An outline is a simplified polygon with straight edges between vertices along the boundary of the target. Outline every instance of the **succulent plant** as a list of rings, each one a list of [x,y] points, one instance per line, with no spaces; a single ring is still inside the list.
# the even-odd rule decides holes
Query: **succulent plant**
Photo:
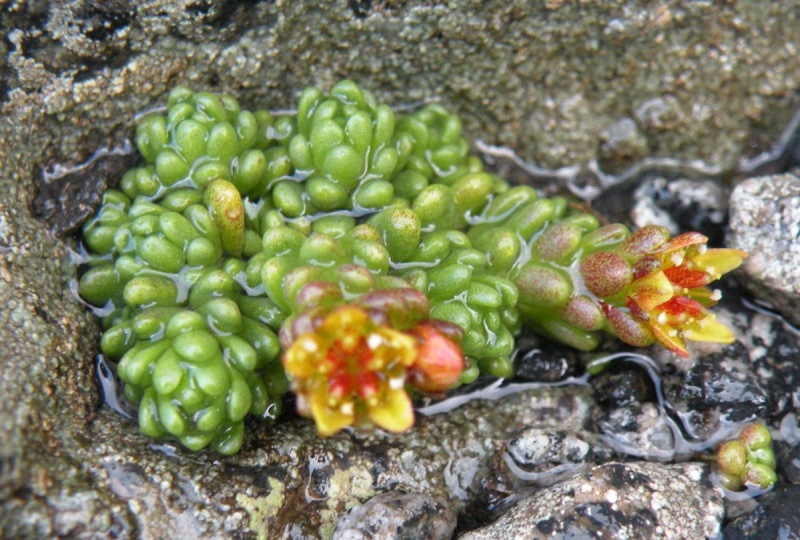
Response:
[[[326,94],[311,87],[299,96],[296,114],[274,117],[266,111],[246,112],[232,97],[176,88],[169,96],[166,109],[143,116],[136,127],[136,142],[144,163],[123,175],[119,189],[105,192],[99,212],[83,228],[89,258],[78,284],[81,296],[104,313],[102,351],[117,362],[127,398],[138,405],[141,430],[151,437],[173,436],[192,450],[211,445],[221,453],[234,453],[242,442],[244,416],[275,417],[283,393],[292,387],[301,413],[313,418],[323,436],[348,426],[375,425],[394,432],[407,429],[414,423],[411,396],[416,392],[438,393],[481,374],[512,377],[514,340],[524,324],[545,335],[586,351],[597,346],[601,330],[639,347],[656,341],[685,356],[685,339],[730,342],[734,337],[705,309],[719,297],[703,287],[738,265],[745,254],[735,250],[705,250],[705,238],[694,232],[671,239],[664,229],[649,227],[632,233],[622,225],[600,227],[596,218],[571,206],[565,198],[541,199],[531,187],[513,186],[484,168],[462,135],[460,119],[434,104],[408,114],[397,114],[351,81],[341,81]]]
[[[711,291],[704,286],[740,265],[746,254],[736,249],[706,249],[707,238],[697,233],[686,233],[673,238],[664,227],[648,226],[631,233],[622,225],[611,225],[600,228],[586,215],[572,214],[547,228],[530,246],[529,260],[511,272],[520,291],[519,309],[524,318],[535,323],[541,333],[580,349],[590,350],[598,345],[598,330],[605,330],[628,344],[641,347],[657,342],[682,357],[687,357],[686,340],[733,343],[734,335],[706,309],[720,299],[719,291]]]
[[[290,170],[285,156],[275,152],[275,147],[292,132],[292,122],[287,118],[275,118],[265,110],[253,112],[243,110],[233,97],[205,92],[196,93],[186,87],[179,87],[170,92],[166,111],[147,114],[137,123],[135,139],[138,149],[146,164],[130,170],[120,180],[120,189],[131,198],[141,196],[152,200],[161,198],[175,190],[187,188],[202,190],[214,179],[223,179],[232,182],[243,196],[249,195],[262,196],[270,180]]]
[[[335,85],[327,96],[315,88],[308,88],[299,96],[296,117],[296,129],[287,140],[287,152],[294,170],[294,177],[278,181],[272,189],[272,201],[284,216],[291,217],[348,209],[359,213],[386,206],[394,200],[394,189],[391,181],[411,144],[408,137],[397,137],[395,133],[395,115],[389,107],[378,103],[371,93],[360,88],[351,81],[345,80]]]
[[[139,424],[142,432],[151,437],[175,436],[185,447],[196,450],[210,444],[221,453],[229,454],[238,451],[243,435],[243,418],[248,414],[274,419],[283,405],[280,398],[288,389],[288,382],[280,362],[281,346],[274,328],[278,329],[285,315],[266,297],[248,297],[229,273],[237,270],[237,265],[228,263],[221,268],[206,268],[188,290],[185,302],[170,295],[166,300],[129,308],[106,330],[101,341],[101,349],[110,359],[118,361],[117,372],[124,385],[124,394],[129,401],[139,404]]]
[[[723,443],[717,450],[717,471],[723,486],[731,491],[738,491],[747,485],[761,489],[770,489],[778,479],[775,471],[776,463],[771,444],[772,439],[769,429],[762,424],[754,423],[745,427],[735,439]]]

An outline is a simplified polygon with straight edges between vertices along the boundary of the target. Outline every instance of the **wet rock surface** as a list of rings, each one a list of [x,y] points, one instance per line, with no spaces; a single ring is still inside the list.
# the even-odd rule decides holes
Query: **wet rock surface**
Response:
[[[480,463],[486,460],[496,444],[529,425],[577,427],[585,423],[591,401],[588,387],[535,389],[505,397],[500,407],[494,399],[473,401],[450,412],[420,418],[413,432],[398,437],[381,432],[370,433],[346,432],[323,440],[317,436],[313,425],[305,420],[284,421],[268,430],[254,426],[241,453],[226,459],[205,451],[194,455],[171,444],[158,444],[143,437],[134,423],[103,407],[86,435],[93,444],[78,455],[95,466],[95,481],[123,501],[131,524],[157,538],[160,531],[194,530],[202,538],[231,534],[276,537],[289,533],[303,537],[330,537],[341,515],[388,489],[431,496],[454,512],[460,512],[469,499],[468,489]]]
[[[654,461],[668,461],[676,458],[676,436],[673,428],[662,408],[652,403],[633,403],[604,412],[598,416],[597,423],[600,433],[601,440],[622,454]]]
[[[610,464],[549,487],[535,486],[504,469],[506,449],[519,447],[526,434],[576,438],[572,446],[590,450],[577,460],[566,454],[529,463],[541,473],[561,464],[627,459],[644,447],[647,459],[688,459],[712,446],[724,417],[730,430],[757,413],[774,427],[797,412],[797,335],[776,317],[735,304],[719,314],[737,329],[737,344],[729,348],[695,347],[695,363],[682,364],[666,354],[649,351],[663,369],[665,397],[642,387],[642,374],[596,383],[477,391],[451,412],[447,401],[404,437],[347,432],[323,441],[306,421],[289,416],[273,428],[251,423],[242,453],[231,458],[191,453],[141,437],[135,425],[103,405],[94,367],[99,325],[69,292],[69,249],[77,245],[58,236],[73,230],[96,202],[100,189],[117,181],[114,162],[90,159],[99,148],[124,148],[136,113],[163,104],[166,91],[178,84],[232,93],[248,105],[259,103],[280,110],[306,85],[327,86],[346,75],[375,90],[382,100],[400,105],[433,98],[465,117],[465,134],[492,144],[505,144],[544,167],[573,167],[560,177],[549,169],[528,178],[549,179],[553,191],[597,168],[613,171],[664,156],[711,179],[720,199],[706,204],[712,189],[676,188],[672,177],[663,189],[684,205],[662,205],[674,223],[686,225],[675,208],[724,209],[724,174],[771,147],[787,126],[798,101],[800,26],[789,3],[746,2],[734,5],[695,2],[599,3],[579,9],[559,0],[537,4],[455,2],[434,7],[423,3],[337,2],[325,7],[310,2],[152,2],[140,4],[78,0],[69,3],[21,1],[0,6],[0,109],[0,343],[0,537],[273,538],[331,537],[345,515],[389,490],[414,494],[456,514],[460,533],[487,524],[519,499],[516,512],[500,517],[514,527],[535,515],[539,493],[565,493],[572,486],[590,486],[585,508],[559,497],[562,519],[535,518],[551,530],[596,531],[601,518],[631,539],[686,534],[716,530],[722,517],[717,494],[705,484],[698,465]],[[520,363],[522,379],[560,384],[582,374],[583,364],[597,355],[578,354],[535,340]],[[747,233],[769,256],[793,252],[797,240],[765,222],[766,230]],[[771,277],[746,270],[753,294],[777,308],[794,293],[785,288],[770,297]],[[755,204],[781,204],[791,218],[792,206],[767,182],[749,195]],[[619,496],[643,474],[657,484],[649,502]],[[663,482],[682,486],[677,497],[656,511]],[[50,183],[41,173],[64,164],[68,172]],[[628,513],[621,500],[631,500],[652,512]],[[775,509],[793,493],[780,487],[773,496]],[[685,519],[669,520],[674,513],[697,515],[691,532]],[[727,399],[739,387],[756,400]],[[610,445],[610,436],[631,436],[627,445]],[[640,199],[654,197],[645,184]],[[629,391],[608,392],[617,383]]]
[[[561,430],[545,430],[534,428],[524,429],[506,444],[504,460],[515,472],[519,478],[544,484],[557,482],[562,475],[569,475],[579,469],[592,458],[592,451],[591,444],[579,433],[573,433]]]
[[[668,466],[646,463],[618,463],[610,462],[591,469],[555,486],[541,490],[520,501],[497,521],[483,528],[461,535],[462,540],[481,540],[507,538],[583,538],[628,539],[683,538],[687,539],[708,538],[719,533],[724,510],[721,497],[704,478],[706,471],[700,464],[685,464]]]
[[[83,224],[94,212],[99,205],[102,193],[110,187],[109,182],[115,182],[121,175],[135,164],[137,158],[131,146],[127,145],[121,148],[103,149],[97,152],[80,166],[63,171],[57,169],[39,171],[41,178],[30,205],[33,216],[41,220],[50,227],[53,234],[60,237],[79,232]]]
[[[795,507],[785,502],[795,500],[800,496],[800,486],[794,485],[780,486],[773,492],[762,496],[757,507],[733,520],[723,531],[726,540],[765,539],[779,539],[794,540],[800,538],[800,518]]]
[[[767,395],[759,386],[755,374],[750,371],[748,352],[743,345],[735,344],[723,352],[705,355],[689,371],[681,371],[670,366],[662,372],[665,398],[674,408],[674,414],[681,418],[688,437],[692,439],[706,440],[719,431],[722,424],[743,424],[767,416]]]
[[[698,452],[707,450],[737,432],[746,423],[760,419],[777,428],[784,419],[789,422],[797,412],[796,390],[800,374],[795,359],[800,349],[800,338],[795,329],[775,314],[761,310],[747,300],[743,304],[742,292],[727,290],[723,302],[715,308],[717,314],[736,334],[736,342],[730,345],[694,344],[692,358],[687,361],[660,350],[643,351],[615,360],[617,365],[592,380],[596,401],[603,406],[596,411],[595,420],[601,440],[623,454],[652,460],[685,459]],[[639,381],[642,375],[649,380],[650,391],[634,394],[636,385],[627,382],[624,396],[636,395],[613,406],[598,392],[607,387],[605,380],[616,375],[615,370],[633,371],[638,376],[628,375],[628,379]]]
[[[563,346],[548,343],[543,345],[540,339],[534,336],[521,338],[517,340],[518,353],[516,359],[516,379],[524,381],[532,381],[553,383],[566,380],[572,377],[580,376],[583,370],[581,356],[578,352]]]
[[[646,371],[635,364],[621,362],[611,366],[593,378],[592,383],[595,399],[601,407],[612,410],[632,403],[652,401],[655,397],[655,392],[652,379],[648,375]]]
[[[376,538],[391,538],[409,540],[424,538],[434,540],[446,540],[451,538],[456,526],[456,515],[446,503],[424,494],[416,494],[389,492],[377,495],[362,505],[351,510],[337,521],[332,539],[337,540],[364,540]]]
[[[470,499],[459,523],[460,529],[467,530],[491,521],[504,514],[516,500],[542,487],[559,483],[585,470],[593,464],[607,460],[611,455],[609,448],[598,441],[595,433],[588,429],[582,431],[564,430],[547,425],[525,428],[497,445],[496,451],[478,467],[469,490]]]

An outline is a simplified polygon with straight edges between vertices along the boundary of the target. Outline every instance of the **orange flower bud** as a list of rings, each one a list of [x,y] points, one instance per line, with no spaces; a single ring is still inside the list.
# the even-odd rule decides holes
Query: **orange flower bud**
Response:
[[[415,362],[410,371],[410,382],[414,388],[424,392],[437,393],[453,387],[458,381],[465,366],[464,356],[459,346],[430,323],[423,323],[412,329],[412,334],[420,340],[419,351]]]

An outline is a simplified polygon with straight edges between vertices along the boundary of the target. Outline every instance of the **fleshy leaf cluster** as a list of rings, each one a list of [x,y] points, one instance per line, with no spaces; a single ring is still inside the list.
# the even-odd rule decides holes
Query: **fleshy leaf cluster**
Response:
[[[735,439],[723,443],[717,451],[717,471],[724,487],[733,491],[739,491],[748,485],[762,489],[770,489],[778,479],[775,471],[776,461],[771,445],[772,439],[769,429],[762,424],[754,423],[745,427]]]
[[[311,87],[300,94],[295,113],[276,116],[264,110],[247,111],[232,97],[176,87],[168,98],[166,109],[145,114],[136,125],[136,143],[143,162],[121,176],[119,189],[105,192],[99,212],[83,227],[88,258],[79,281],[79,294],[103,316],[102,351],[117,364],[127,398],[138,406],[141,431],[152,437],[174,436],[191,450],[210,445],[223,454],[236,452],[242,442],[246,415],[275,418],[289,387],[296,393],[299,412],[313,418],[325,436],[345,427],[375,425],[393,432],[408,429],[413,423],[411,392],[440,392],[483,374],[512,377],[514,338],[525,324],[542,334],[584,350],[596,347],[604,330],[637,347],[658,341],[679,354],[688,354],[685,339],[729,342],[733,337],[706,309],[719,298],[704,286],[739,264],[745,254],[735,250],[705,250],[705,238],[695,233],[670,239],[663,229],[648,228],[632,233],[622,225],[600,226],[597,219],[561,198],[541,199],[530,186],[513,186],[487,170],[470,151],[459,118],[434,104],[400,115],[351,81],[344,80],[326,93]]]

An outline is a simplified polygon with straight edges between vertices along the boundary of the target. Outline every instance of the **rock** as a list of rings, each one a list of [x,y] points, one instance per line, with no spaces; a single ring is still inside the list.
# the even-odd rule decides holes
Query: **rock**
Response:
[[[797,104],[799,60],[792,47],[800,44],[791,5],[748,3],[748,9],[701,3],[620,6],[614,2],[600,2],[587,10],[559,1],[520,7],[496,0],[476,9],[469,0],[433,5],[418,0],[389,8],[378,2],[339,2],[320,10],[307,3],[249,2],[241,5],[225,0],[176,3],[162,0],[136,7],[120,1],[102,3],[84,0],[66,3],[43,3],[23,0],[3,9],[0,29],[9,39],[0,67],[0,101],[28,104],[60,119],[81,118],[77,126],[65,127],[104,145],[110,128],[120,137],[132,114],[154,104],[169,86],[182,83],[237,94],[246,101],[269,102],[274,109],[288,106],[297,91],[310,83],[328,87],[345,74],[370,86],[390,103],[405,104],[434,96],[464,115],[466,131],[476,138],[518,149],[523,157],[551,167],[600,159],[614,163],[651,155],[700,160],[725,168],[777,140]],[[54,149],[65,162],[76,155],[66,143]]]
[[[591,382],[594,392],[594,399],[604,408],[611,409],[637,402],[653,401],[654,395],[653,382],[645,371],[634,365],[620,362],[612,364],[602,372],[592,377]]]
[[[352,509],[338,520],[332,538],[334,540],[367,540],[377,538],[390,538],[398,540],[415,540],[423,538],[434,540],[450,540],[456,526],[456,515],[446,502],[425,494],[409,493],[391,491],[374,496],[363,504]]]
[[[654,348],[642,352],[636,363],[641,367],[649,366],[649,380],[653,393],[634,394],[636,378],[616,387],[606,381],[627,365],[616,363],[591,380],[597,402],[603,406],[596,418],[600,439],[622,454],[658,460],[684,459],[696,452],[708,450],[750,422],[760,420],[774,426],[788,413],[797,411],[792,396],[800,379],[800,368],[794,360],[800,350],[800,339],[794,330],[778,318],[744,305],[741,290],[729,289],[723,294],[723,302],[714,308],[718,318],[733,330],[737,342],[730,345],[692,343],[690,359],[681,359],[665,350]],[[628,397],[628,401],[620,400],[612,405],[607,399],[617,394]]]
[[[692,367],[686,371],[668,365],[662,373],[665,399],[670,403],[676,415],[681,419],[689,439],[708,440],[723,428],[733,424],[740,425],[765,417],[768,412],[768,399],[751,370],[749,353],[743,344],[737,343],[720,352],[699,356]]]
[[[725,527],[723,533],[726,540],[737,540],[754,539],[759,540],[778,539],[795,540],[800,538],[800,514],[798,514],[796,506],[786,501],[796,501],[800,495],[800,485],[779,485],[775,490],[758,498],[756,509],[738,517]]]
[[[677,441],[673,430],[659,407],[655,404],[634,402],[602,413],[597,419],[600,439],[616,451],[622,454],[650,460],[663,461],[668,461],[675,458]]]
[[[51,171],[41,171],[35,182],[35,193],[31,205],[32,215],[48,224],[55,235],[62,237],[78,232],[85,222],[94,212],[99,205],[102,193],[112,185],[116,185],[123,174],[135,164],[137,157],[128,145],[122,148],[99,150],[83,163],[71,168],[58,167]]]
[[[474,528],[495,519],[504,512],[515,499],[539,487],[555,484],[583,470],[590,464],[609,457],[604,447],[596,450],[596,437],[591,433],[583,433],[542,426],[523,429],[512,437],[478,468],[470,489],[473,500],[459,523],[462,528]]]
[[[548,429],[529,428],[522,431],[509,441],[506,446],[504,460],[506,464],[519,479],[541,485],[550,485],[581,470],[592,457],[592,448],[590,443],[579,433]]]
[[[747,373],[747,379],[754,382],[767,399],[762,418],[767,418],[776,425],[783,419],[786,413],[800,413],[800,406],[794,396],[800,382],[800,364],[796,361],[800,347],[800,335],[795,328],[786,322],[784,318],[751,302],[741,306],[732,294],[729,299],[725,300],[726,306],[740,306],[719,310],[720,317],[727,321],[734,330],[737,338],[736,355],[728,355],[724,362],[732,364],[734,369],[741,373]],[[742,356],[742,351],[746,351],[746,355]]]
[[[498,447],[494,454],[479,467],[469,488],[470,500],[459,519],[459,529],[464,530],[469,530],[477,528],[493,521],[508,510],[520,492],[525,493],[531,490],[523,487],[519,477],[512,473],[505,462],[506,455],[502,443],[498,443]]]
[[[613,186],[606,190],[593,201],[593,207],[611,221],[632,222],[638,227],[649,225],[658,225],[666,227],[673,235],[688,231],[698,231],[709,237],[711,245],[719,245],[723,239],[722,231],[727,215],[730,189],[720,182],[711,178],[692,179],[673,174],[668,176],[662,169],[669,169],[654,163],[651,170],[636,176],[630,181]]]
[[[800,447],[794,439],[786,442],[779,441],[772,444],[776,448],[777,470],[779,477],[792,484],[800,484]],[[795,431],[797,430],[796,417],[791,416],[785,420],[792,422]],[[785,443],[791,443],[791,446]]]
[[[514,358],[516,369],[515,377],[520,380],[542,382],[555,382],[579,375],[582,371],[581,360],[579,352],[562,345],[548,343],[543,347],[540,338],[532,337],[523,337],[517,340],[517,353]]]
[[[650,463],[611,463],[597,466],[562,483],[539,491],[521,500],[507,513],[495,522],[485,527],[462,535],[460,540],[480,540],[518,538],[544,539],[552,538],[656,539],[661,538],[688,539],[710,538],[719,533],[724,511],[720,493],[708,482],[705,465],[693,463],[666,466]]]
[[[722,240],[720,232],[727,216],[730,189],[716,181],[681,178],[670,181],[662,176],[641,182],[634,193],[634,201],[630,214],[632,220],[639,228],[652,223],[666,226],[673,235],[690,230],[710,235],[710,243],[717,244]]]
[[[736,187],[731,195],[728,243],[731,247],[744,250],[750,254],[740,273],[743,284],[756,297],[770,305],[795,325],[800,325],[800,251],[800,178],[787,174],[748,179]]]
[[[653,351],[653,357],[665,367],[665,377],[668,397],[685,402],[677,407],[686,413],[694,408],[689,402],[701,405],[704,400],[693,396],[705,393],[711,407],[717,409],[728,421],[745,422],[748,417],[760,417],[776,424],[789,412],[798,412],[798,405],[792,396],[800,383],[800,366],[796,361],[800,345],[800,334],[781,316],[757,305],[742,288],[725,287],[722,300],[714,309],[718,319],[732,330],[736,340],[734,344],[723,346],[697,343],[693,348],[693,357],[687,362],[681,361],[662,351]],[[718,413],[712,413],[705,421],[706,427],[699,430],[707,432],[714,429],[708,421]],[[697,409],[693,416],[699,418],[708,413]]]
[[[647,152],[647,140],[633,119],[626,117],[618,120],[609,126],[600,136],[601,145],[600,146],[599,157],[601,161],[622,165],[630,165],[646,156]]]
[[[551,167],[591,164],[601,157],[611,167],[634,156],[698,160],[722,172],[778,140],[799,100],[800,36],[791,3],[637,3],[597,2],[590,6],[552,0],[523,8],[497,0],[477,5],[470,0],[431,5],[420,0],[396,3],[357,1],[331,3],[216,0],[138,3],[86,0],[46,2],[20,0],[0,6],[0,111],[0,343],[0,537],[71,536],[241,538],[282,535],[330,536],[340,515],[374,496],[376,490],[397,487],[448,501],[457,513],[468,507],[469,488],[479,466],[518,430],[537,425],[579,432],[588,423],[593,403],[587,387],[546,388],[469,403],[452,412],[420,419],[413,433],[400,437],[346,433],[322,441],[307,422],[289,415],[275,428],[249,424],[245,449],[236,457],[222,458],[207,452],[193,454],[143,438],[134,425],[102,405],[95,376],[98,323],[68,291],[75,271],[67,261],[76,241],[51,235],[51,224],[63,232],[72,230],[100,194],[88,192],[115,183],[114,167],[97,167],[83,192],[71,178],[67,189],[32,205],[44,221],[32,216],[31,207],[40,172],[81,165],[100,148],[121,148],[133,135],[133,115],[164,104],[168,90],[177,85],[232,93],[248,106],[286,107],[303,87],[312,84],[327,88],[346,75],[374,89],[382,101],[399,106],[433,98],[462,115],[467,136],[513,147],[524,158]],[[557,363],[543,371],[554,381],[569,375],[577,362]],[[63,212],[65,222],[45,221]]]

